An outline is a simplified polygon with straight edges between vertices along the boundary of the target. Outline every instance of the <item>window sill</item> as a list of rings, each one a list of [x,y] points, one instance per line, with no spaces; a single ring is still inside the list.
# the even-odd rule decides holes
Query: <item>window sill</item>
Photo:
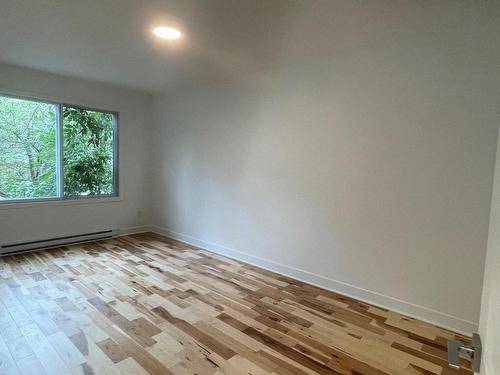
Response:
[[[83,198],[53,199],[47,199],[37,200],[9,202],[8,201],[0,202],[0,210],[17,209],[21,209],[41,207],[57,207],[61,206],[82,205],[89,205],[111,203],[121,202],[123,198],[119,197],[81,197]]]

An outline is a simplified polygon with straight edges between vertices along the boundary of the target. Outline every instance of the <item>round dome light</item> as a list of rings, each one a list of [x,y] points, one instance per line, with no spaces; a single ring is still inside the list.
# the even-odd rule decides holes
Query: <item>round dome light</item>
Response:
[[[158,37],[164,39],[171,40],[175,40],[180,38],[182,34],[179,30],[173,28],[167,27],[162,27],[157,27],[153,29],[153,33]]]

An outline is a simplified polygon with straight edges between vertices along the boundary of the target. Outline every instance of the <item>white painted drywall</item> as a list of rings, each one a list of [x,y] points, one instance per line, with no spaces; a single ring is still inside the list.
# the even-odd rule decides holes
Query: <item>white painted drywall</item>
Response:
[[[490,221],[483,291],[481,308],[480,331],[483,347],[481,374],[486,375],[500,374],[500,269],[500,137],[499,139],[496,161]]]
[[[499,64],[498,26],[489,12],[464,10],[457,2],[450,2],[447,9],[436,11],[431,2],[392,25],[386,32],[298,63],[216,83],[194,86],[154,98],[152,175],[153,199],[152,222],[161,230],[197,244],[423,318],[467,332],[477,330],[487,235],[499,113]]]
[[[0,243],[16,242],[34,239],[42,239],[54,236],[100,230],[111,227],[117,227],[123,230],[133,230],[149,225],[148,208],[147,180],[148,174],[146,170],[148,154],[147,140],[148,135],[151,97],[137,92],[111,86],[37,72],[8,65],[0,64],[0,92],[37,97],[45,99],[111,110],[119,112],[120,180],[120,201],[64,205],[58,204],[21,206],[17,205],[7,209],[0,205]]]

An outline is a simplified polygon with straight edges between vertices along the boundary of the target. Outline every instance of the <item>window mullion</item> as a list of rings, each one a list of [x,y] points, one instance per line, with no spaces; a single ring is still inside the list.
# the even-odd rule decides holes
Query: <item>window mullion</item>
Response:
[[[57,169],[56,175],[57,187],[57,196],[60,198],[64,198],[64,180],[63,145],[63,104],[58,104],[57,117],[57,129],[56,136],[57,148],[56,146],[57,154],[57,161],[56,165]]]

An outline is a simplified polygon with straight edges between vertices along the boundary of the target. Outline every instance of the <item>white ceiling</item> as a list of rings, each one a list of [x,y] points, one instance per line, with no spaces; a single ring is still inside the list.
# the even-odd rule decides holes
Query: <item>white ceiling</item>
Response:
[[[485,23],[483,19],[476,16],[498,18],[498,2],[465,2],[390,1],[318,0],[0,0],[0,61],[30,68],[87,79],[108,82],[150,92],[156,92],[199,80],[254,73],[274,66],[317,56],[332,56],[354,46],[403,31],[427,35],[446,26],[466,33]],[[186,36],[178,42],[158,40],[151,35],[151,28],[157,25],[177,26]],[[495,10],[491,16],[492,3]]]

